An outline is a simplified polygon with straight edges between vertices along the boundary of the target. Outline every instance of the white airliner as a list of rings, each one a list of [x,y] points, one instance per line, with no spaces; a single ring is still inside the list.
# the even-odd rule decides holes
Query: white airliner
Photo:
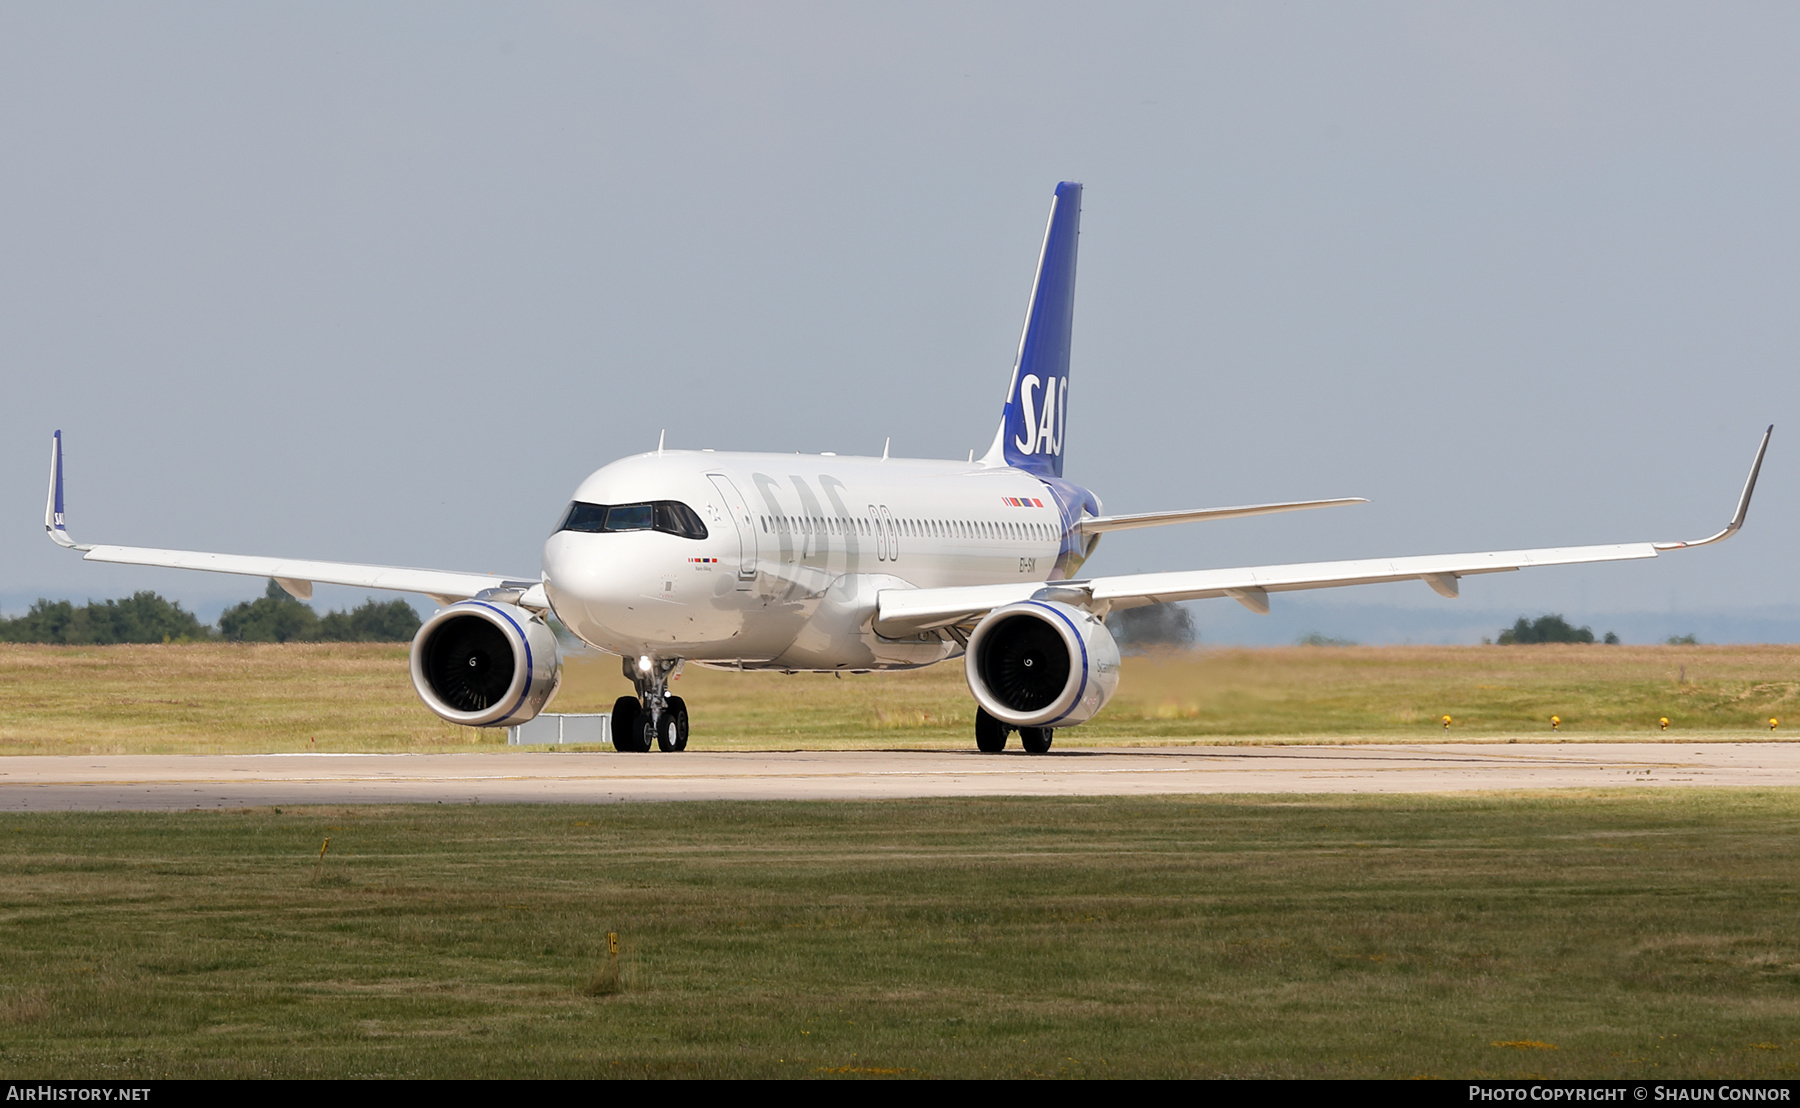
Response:
[[[46,528],[52,539],[94,561],[272,577],[298,600],[310,599],[314,582],[422,593],[444,605],[420,629],[411,647],[412,682],[428,708],[450,722],[486,728],[523,723],[544,709],[559,687],[561,663],[550,615],[583,642],[619,656],[638,694],[616,703],[611,728],[619,751],[684,750],[689,728],[686,704],[668,691],[670,678],[685,662],[730,669],[866,672],[920,667],[961,655],[978,709],[974,730],[979,750],[1000,752],[1015,729],[1028,752],[1048,751],[1055,729],[1085,722],[1107,703],[1118,684],[1120,652],[1103,622],[1110,611],[1159,602],[1227,597],[1264,614],[1275,592],[1419,579],[1444,597],[1456,597],[1463,576],[1551,565],[1638,559],[1727,539],[1742,526],[1773,426],[1765,432],[1730,524],[1704,540],[1521,550],[1079,578],[1075,575],[1106,532],[1364,502],[1352,498],[1107,516],[1094,493],[1062,477],[1081,184],[1058,184],[1001,421],[986,455],[967,461],[659,450],[614,462],[585,479],[544,549],[541,575],[509,577],[447,571],[74,543],[65,527],[60,430],[54,435]]]

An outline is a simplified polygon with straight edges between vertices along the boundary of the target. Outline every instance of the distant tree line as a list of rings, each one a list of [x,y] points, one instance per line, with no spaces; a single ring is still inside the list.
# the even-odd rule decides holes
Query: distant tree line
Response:
[[[384,603],[371,599],[349,612],[331,611],[321,618],[311,606],[295,599],[271,579],[262,598],[237,605],[222,613],[218,624],[223,637],[232,641],[394,642],[411,640],[422,622],[410,604],[398,599]]]
[[[213,637],[213,632],[192,613],[152,592],[138,592],[128,599],[91,602],[78,608],[69,601],[37,600],[25,615],[11,619],[0,618],[0,641],[69,644],[158,643],[203,640]]]
[[[1545,614],[1533,620],[1521,616],[1511,628],[1501,630],[1497,640],[1499,645],[1523,645],[1549,643],[1594,643],[1596,639],[1590,627],[1573,627],[1561,614]],[[1621,639],[1614,633],[1608,630],[1601,641],[1606,644],[1618,644]]]
[[[381,602],[371,599],[349,612],[332,610],[321,618],[312,607],[293,598],[271,579],[262,598],[238,604],[222,613],[217,630],[200,622],[194,614],[152,592],[138,592],[128,599],[91,602],[78,608],[69,601],[37,600],[25,615],[11,619],[0,618],[0,642],[72,644],[164,643],[215,640],[254,642],[408,642],[422,623],[414,608],[403,600]]]

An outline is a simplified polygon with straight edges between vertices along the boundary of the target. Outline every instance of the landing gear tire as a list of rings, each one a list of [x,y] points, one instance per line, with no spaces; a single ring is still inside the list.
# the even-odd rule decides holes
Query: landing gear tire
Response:
[[[983,753],[1000,753],[1004,750],[1010,728],[1000,721],[993,717],[982,708],[978,708],[975,723],[975,735],[978,748]]]
[[[666,701],[666,709],[656,739],[660,752],[679,752],[685,750],[689,734],[689,720],[688,713],[684,700],[677,696],[669,696]]]
[[[610,722],[613,744],[616,750],[623,753],[643,753],[649,751],[649,744],[644,738],[640,724],[641,711],[639,701],[634,697],[620,697],[615,702]]]
[[[1053,741],[1054,729],[1045,727],[1024,727],[1019,729],[1020,739],[1025,750],[1031,754],[1040,754],[1047,753],[1050,749]]]

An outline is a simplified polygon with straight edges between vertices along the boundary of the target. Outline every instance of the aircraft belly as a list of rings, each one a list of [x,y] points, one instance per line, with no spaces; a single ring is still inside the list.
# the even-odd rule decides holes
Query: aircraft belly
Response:
[[[911,587],[905,581],[883,574],[845,574],[832,584],[788,647],[771,662],[779,668],[818,670],[913,668],[938,662],[954,655],[961,648],[954,640],[931,635],[895,640],[884,639],[871,630],[877,592],[883,589]]]

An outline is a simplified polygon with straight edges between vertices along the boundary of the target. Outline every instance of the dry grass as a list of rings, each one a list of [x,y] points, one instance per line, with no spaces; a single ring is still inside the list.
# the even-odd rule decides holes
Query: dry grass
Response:
[[[1659,739],[1658,716],[1673,720],[1668,738],[1768,738],[1767,718],[1793,718],[1777,736],[1800,723],[1800,646],[1607,647],[1603,646],[1463,647],[1424,646],[1213,650],[1127,658],[1118,697],[1097,719],[1059,738],[1064,743],[1355,741],[1434,741],[1446,738],[1440,716],[1454,717],[1449,737],[1461,740],[1548,739],[1550,715],[1560,715],[1563,735],[1589,739]],[[419,704],[410,687],[405,647],[355,644],[193,645],[98,647],[0,646],[0,753],[448,750],[504,744],[504,732],[472,731],[441,723]],[[958,661],[916,672],[843,677],[719,672],[689,667],[676,685],[693,712],[696,748],[965,746],[972,727],[973,707]],[[604,711],[629,687],[610,656],[570,657],[555,711]]]
[[[410,686],[406,646],[355,644],[203,644],[72,647],[0,644],[0,753],[194,753],[319,750],[349,751],[462,749],[492,742],[495,736],[449,725],[422,708]]]
[[[1560,716],[1562,732],[1590,738],[1660,736],[1659,717],[1670,717],[1672,732],[1686,741],[1697,732],[1725,732],[1738,739],[1768,735],[1768,717],[1784,718],[1800,707],[1800,645],[1634,646],[1545,645],[1524,647],[1386,646],[1218,650],[1131,658],[1118,696],[1099,722],[1102,732],[1127,729],[1161,735],[1444,737],[1441,716],[1452,716],[1452,738],[1549,737],[1551,715]]]

